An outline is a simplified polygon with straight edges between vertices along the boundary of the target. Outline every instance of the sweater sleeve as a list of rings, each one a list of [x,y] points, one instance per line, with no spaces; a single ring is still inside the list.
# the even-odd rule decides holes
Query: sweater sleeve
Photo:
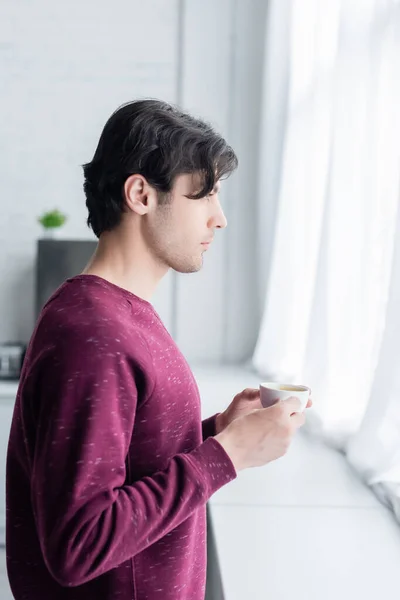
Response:
[[[90,339],[85,342],[74,336],[62,336],[53,349],[46,348],[35,365],[35,398],[36,437],[32,460],[31,493],[36,526],[45,562],[53,576],[63,587],[80,585],[119,565],[151,545],[178,526],[222,486],[236,477],[234,466],[221,445],[212,436],[191,452],[173,456],[165,469],[126,485],[126,462],[138,400],[137,382],[142,375],[138,365],[112,347],[99,355]]]
[[[217,417],[219,413],[216,414],[202,421],[202,433],[203,441],[204,441],[208,438],[216,435],[216,417]]]

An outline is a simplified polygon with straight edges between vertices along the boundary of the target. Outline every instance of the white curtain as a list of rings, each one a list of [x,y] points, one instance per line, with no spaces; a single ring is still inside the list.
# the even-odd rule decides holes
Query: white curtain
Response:
[[[260,152],[259,213],[260,275],[264,307],[262,324],[252,363],[264,378],[309,384],[316,404],[308,418],[308,430],[343,451],[384,502],[390,504],[400,517],[400,0],[270,0],[265,56],[264,105]]]

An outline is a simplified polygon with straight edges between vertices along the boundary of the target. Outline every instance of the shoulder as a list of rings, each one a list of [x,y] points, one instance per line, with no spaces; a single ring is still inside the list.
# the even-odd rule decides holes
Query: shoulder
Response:
[[[145,369],[151,368],[151,358],[147,343],[143,336],[137,323],[132,317],[132,311],[130,303],[123,295],[114,293],[97,285],[80,281],[67,280],[53,295],[42,310],[31,341],[29,352],[34,355],[51,353],[63,360],[68,356],[84,357],[89,362],[96,361],[103,362],[107,357],[130,361]]]
[[[65,302],[61,294],[48,304],[42,314],[29,344],[25,358],[21,380],[25,391],[34,389],[44,380],[49,387],[49,380],[56,389],[63,389],[72,386],[77,389],[89,389],[91,385],[100,385],[103,389],[107,380],[108,390],[115,390],[124,397],[137,394],[139,402],[145,401],[152,393],[156,379],[152,359],[146,342],[137,327],[127,327],[117,314],[110,314],[102,302],[92,298],[78,298],[73,306]]]

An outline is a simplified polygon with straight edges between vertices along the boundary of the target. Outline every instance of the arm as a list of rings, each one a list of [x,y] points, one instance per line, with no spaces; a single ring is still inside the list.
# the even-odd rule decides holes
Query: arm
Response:
[[[154,543],[183,522],[217,490],[237,475],[232,463],[221,445],[212,436],[191,452],[172,457],[166,469],[127,485],[125,466],[138,399],[137,389],[132,380],[132,369],[140,369],[112,348],[100,353],[93,345],[62,335],[53,349],[42,356],[40,361],[39,394],[40,408],[38,412],[37,433],[32,467],[31,492],[36,525],[45,561],[54,578],[63,586],[80,585],[115,567]]]

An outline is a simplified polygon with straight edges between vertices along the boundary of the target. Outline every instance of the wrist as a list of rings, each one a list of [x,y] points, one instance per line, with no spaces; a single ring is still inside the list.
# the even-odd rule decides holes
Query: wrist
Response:
[[[224,413],[219,413],[216,415],[215,422],[215,429],[216,435],[217,435],[222,432],[225,428],[226,426],[224,420]]]
[[[213,438],[220,444],[226,453],[229,457],[237,473],[239,471],[243,468],[240,458],[240,453],[235,446],[234,440],[232,439],[232,435],[230,431],[223,431],[217,435]]]

